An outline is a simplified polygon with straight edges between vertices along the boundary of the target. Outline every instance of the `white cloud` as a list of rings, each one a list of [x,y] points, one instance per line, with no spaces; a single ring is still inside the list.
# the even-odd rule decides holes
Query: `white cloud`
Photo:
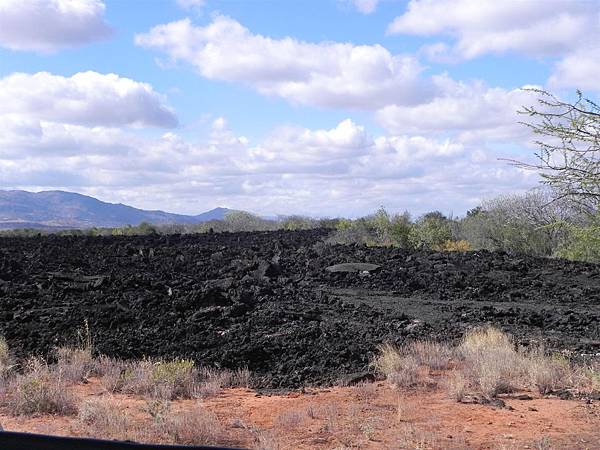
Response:
[[[136,36],[136,44],[146,47],[160,50],[173,60],[186,62],[195,66],[201,75],[209,79],[245,83],[265,95],[278,96],[294,103],[332,107],[344,107],[374,109],[390,103],[407,104],[417,103],[433,94],[431,84],[419,78],[422,68],[415,57],[404,55],[394,55],[380,45],[357,45],[331,42],[309,43],[290,38],[275,39],[252,33],[236,21],[227,17],[218,16],[206,27],[194,26],[188,19],[157,26],[147,33]]]
[[[554,88],[561,88],[578,89],[584,91],[593,91],[600,92],[600,43],[598,47],[592,48],[582,48],[568,55],[556,64],[552,75],[549,80],[549,85]]]
[[[427,36],[438,35],[447,35],[456,40],[452,47],[438,43],[427,49],[433,59],[470,59],[489,53],[502,53],[514,51],[536,56],[561,55],[579,47],[584,43],[598,39],[599,20],[599,10],[597,0],[587,1],[553,0],[504,1],[459,0],[411,0],[405,13],[395,19],[388,27],[388,32],[395,34],[410,34]]]
[[[380,0],[346,0],[353,5],[356,9],[363,14],[371,14],[376,10]]]
[[[249,149],[249,159],[243,169],[251,171],[264,171],[282,173],[315,173],[326,174],[347,173],[352,160],[367,153],[374,143],[363,127],[356,124],[351,119],[346,119],[330,130],[313,130],[297,127],[280,127],[260,145]]]
[[[122,126],[126,125],[172,127],[177,125],[177,120],[173,111],[166,105],[162,96],[155,92],[149,84],[139,82],[113,74],[101,74],[89,71],[80,73],[67,77],[41,72],[34,74],[16,73],[0,79],[0,117],[4,114],[21,115],[33,119],[72,124],[99,126]]]
[[[422,104],[409,107],[394,105],[386,106],[377,112],[377,120],[392,134],[417,133],[424,133],[436,135],[453,135],[461,141],[490,140],[515,140],[529,136],[529,130],[518,122],[524,119],[518,113],[523,107],[535,104],[535,94],[521,89],[508,90],[500,88],[491,88],[482,83],[459,83],[444,77],[438,77],[437,82],[442,88],[445,94]]]
[[[316,215],[364,215],[382,204],[394,210],[410,209],[417,213],[442,207],[447,211],[461,212],[475,205],[481,196],[506,192],[536,183],[527,174],[496,160],[496,154],[452,139],[404,135],[371,137],[363,127],[348,119],[329,129],[279,128],[256,145],[229,129],[223,117],[213,122],[211,133],[205,142],[191,142],[171,132],[157,138],[144,137],[131,130],[56,124],[17,122],[0,130],[0,175],[4,188],[43,189],[63,188],[98,196],[104,200],[129,203],[139,207],[163,209],[178,212],[195,213],[220,205],[251,210],[261,213],[300,213]]]
[[[131,138],[118,129],[102,127],[88,127],[43,121],[17,115],[0,115],[0,157],[9,158],[13,160],[36,156],[43,157],[47,155],[60,156],[68,156],[79,155],[83,151],[87,154],[114,154],[127,151],[126,141],[131,144]]]
[[[111,29],[105,22],[103,18],[105,6],[101,0],[0,0],[0,45],[13,50],[26,50],[44,52],[52,52],[62,48],[77,46],[106,38],[111,35]]]

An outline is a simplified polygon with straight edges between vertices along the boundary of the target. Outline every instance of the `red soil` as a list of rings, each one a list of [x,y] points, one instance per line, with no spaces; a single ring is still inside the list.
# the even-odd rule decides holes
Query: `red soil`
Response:
[[[203,400],[184,400],[172,402],[172,413],[189,408],[198,402],[216,414],[223,427],[223,439],[217,444],[249,448],[306,449],[340,449],[344,448],[389,449],[407,448],[414,449],[556,449],[600,449],[600,402],[571,401],[552,398],[536,398],[525,400],[508,397],[503,399],[514,410],[493,408],[485,405],[456,403],[441,389],[399,392],[382,381],[371,385],[314,390],[277,395],[267,395],[244,389],[229,389],[214,397]],[[0,410],[0,422],[6,430],[63,435],[80,435],[83,431],[76,417],[12,417]],[[148,422],[152,420],[144,408],[146,404],[144,398],[116,395],[112,397],[121,404],[122,410],[136,420]],[[109,397],[97,380],[91,380],[88,384],[74,387],[81,400]]]

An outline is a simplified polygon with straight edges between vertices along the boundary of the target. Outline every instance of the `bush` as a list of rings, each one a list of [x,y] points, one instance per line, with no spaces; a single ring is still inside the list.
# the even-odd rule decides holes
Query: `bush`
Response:
[[[568,227],[568,238],[561,248],[556,251],[556,256],[568,259],[591,262],[600,262],[600,214],[591,225],[585,226],[576,226],[572,225]]]
[[[539,256],[550,256],[568,240],[567,223],[580,223],[582,219],[576,211],[563,201],[552,201],[553,197],[547,190],[536,189],[521,195],[507,195],[484,201],[481,206],[468,212],[466,217],[460,220],[457,224],[456,236],[460,239],[467,240],[474,249],[501,250],[513,253],[521,253]]]
[[[338,219],[335,233],[330,238],[328,242],[342,244],[347,244],[358,243],[373,246],[393,246],[403,248],[410,248],[409,236],[412,226],[409,213],[390,215],[384,208],[380,208],[375,214],[354,220],[344,219]]]
[[[168,415],[156,425],[158,433],[162,435],[167,440],[176,444],[193,445],[203,445],[216,444],[221,431],[221,426],[216,416],[211,412],[199,406],[195,406],[192,410],[182,412],[178,414]]]
[[[28,362],[25,373],[17,375],[14,379],[10,380],[5,394],[2,400],[10,413],[16,415],[53,414],[66,415],[76,414],[77,410],[75,396],[68,389],[65,381],[60,373],[52,372],[45,362],[38,359],[33,359]]]
[[[288,230],[304,230],[313,229],[319,226],[319,222],[317,220],[307,217],[299,216],[296,215],[287,217],[280,221],[279,226],[281,229]]]
[[[549,357],[544,355],[542,351],[536,351],[529,356],[528,367],[532,387],[536,389],[542,395],[546,395],[556,390],[567,388],[573,384],[571,379],[573,372],[568,360],[561,357]]]
[[[81,382],[88,378],[95,368],[95,362],[92,353],[91,348],[80,348],[60,347],[56,349],[57,357],[57,363],[55,369],[65,381],[75,383]]]
[[[420,373],[418,360],[414,355],[406,354],[397,347],[390,344],[384,344],[378,347],[379,354],[374,360],[373,364],[377,371],[383,374],[395,387],[413,387],[420,383]]]
[[[114,377],[120,364],[116,365],[107,384],[113,386],[114,391],[142,395],[148,395],[152,397],[171,400],[178,398],[192,398],[196,396],[198,387],[197,374],[193,361],[187,360],[157,361],[143,360],[126,364],[120,367],[120,373],[118,377]]]
[[[525,369],[523,357],[516,351],[515,346],[510,336],[493,327],[483,327],[471,331],[466,334],[458,350],[463,359],[463,370],[476,389],[487,398],[493,398],[499,394],[511,392],[523,384]]]
[[[156,399],[171,400],[179,398],[186,398],[207,397],[216,395],[226,387],[249,387],[251,383],[251,373],[246,367],[234,371],[225,369],[221,370],[203,367],[196,368],[193,361],[184,359],[167,361],[144,360],[131,362],[121,361],[101,355],[96,364],[97,371],[105,388],[112,393],[120,392],[138,395],[146,395]]]
[[[114,401],[110,399],[91,399],[83,402],[79,410],[78,419],[83,426],[84,434],[94,437],[98,437],[103,439],[136,440],[140,437],[140,428],[136,426],[130,418],[122,412],[122,408]]]
[[[390,227],[389,233],[391,237],[391,239],[395,246],[402,248],[411,248],[410,236],[413,226],[409,212],[403,212],[405,213],[393,215],[391,218],[389,227]]]
[[[449,219],[439,212],[432,212],[424,215],[416,221],[410,232],[409,241],[413,247],[419,248],[424,247],[430,249],[439,251],[443,250],[444,244],[452,239],[452,232]]]
[[[243,211],[231,211],[225,214],[224,222],[227,231],[235,232],[246,231],[264,231],[277,229],[276,222],[264,219],[250,213]]]
[[[417,341],[410,343],[406,351],[409,355],[413,355],[416,359],[419,365],[425,366],[433,370],[443,370],[449,368],[452,354],[452,350],[447,346],[437,342],[429,341]]]

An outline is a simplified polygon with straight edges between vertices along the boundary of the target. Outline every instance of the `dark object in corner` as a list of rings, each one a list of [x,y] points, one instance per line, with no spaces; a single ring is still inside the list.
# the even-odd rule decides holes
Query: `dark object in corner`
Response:
[[[0,432],[0,449],[5,450],[115,450],[167,450],[171,449],[200,450],[233,450],[220,447],[159,445],[144,444],[129,442],[79,438],[52,436],[25,433],[9,432]]]

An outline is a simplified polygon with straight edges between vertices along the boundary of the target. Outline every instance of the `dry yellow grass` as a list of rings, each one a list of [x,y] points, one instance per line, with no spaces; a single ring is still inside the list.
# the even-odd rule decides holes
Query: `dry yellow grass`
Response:
[[[405,354],[397,347],[391,344],[384,344],[379,347],[379,354],[373,362],[375,369],[386,376],[389,381],[395,386],[404,388],[411,387],[419,384],[421,375],[418,361],[415,355]]]
[[[422,384],[426,375],[422,369],[445,370],[456,365],[454,370],[446,375],[445,382],[450,396],[461,402],[469,393],[488,399],[522,389],[535,389],[542,395],[566,389],[570,389],[581,393],[597,391],[600,387],[600,377],[598,369],[591,366],[585,367],[575,366],[567,359],[559,355],[548,355],[541,348],[527,351],[518,349],[512,337],[495,327],[487,326],[474,329],[466,333],[458,346],[454,349],[439,343],[427,341],[415,341],[401,348],[387,343],[380,346],[378,355],[373,362],[373,366],[384,375],[391,384],[399,388],[410,388]]]

